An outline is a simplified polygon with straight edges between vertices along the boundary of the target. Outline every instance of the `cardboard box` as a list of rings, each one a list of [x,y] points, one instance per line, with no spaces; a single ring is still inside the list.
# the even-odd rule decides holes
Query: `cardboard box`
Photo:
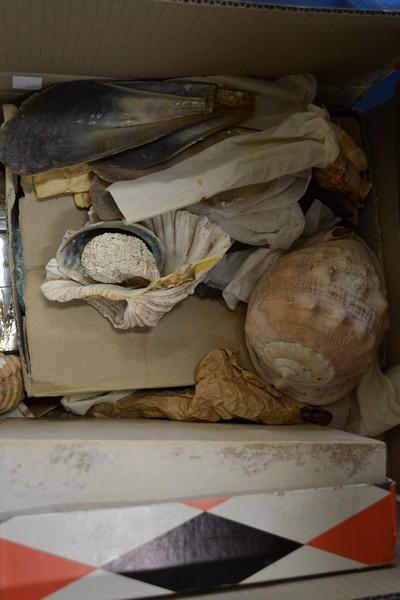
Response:
[[[389,481],[380,486],[368,485],[348,485],[337,488],[323,488],[194,499],[150,505],[20,516],[0,523],[0,549],[2,558],[9,566],[2,581],[5,588],[5,600],[12,597],[7,590],[18,590],[21,598],[46,598],[53,600],[117,600],[150,597],[230,586],[240,586],[347,570],[355,570],[389,563],[394,559],[395,515],[396,507],[394,485]],[[353,595],[337,595],[336,598],[354,598],[359,588],[355,585],[349,590]],[[295,593],[296,598],[319,598],[323,596],[307,595],[306,590],[303,594]],[[243,597],[250,598],[251,590],[242,589]]]
[[[73,10],[66,15],[61,2],[54,4],[43,13],[44,23],[52,15],[63,20],[64,25],[57,38],[57,49],[62,49],[63,61],[59,62],[49,39],[46,58],[39,52],[37,35],[43,25],[37,21],[37,12],[26,7],[33,24],[31,30],[21,32],[30,51],[23,59],[26,71],[52,72],[58,75],[40,75],[42,82],[27,78],[27,85],[38,85],[71,78],[71,72],[80,76],[127,77],[156,77],[198,74],[233,73],[267,77],[275,77],[289,73],[311,71],[319,77],[324,99],[338,105],[337,89],[354,88],[354,77],[359,90],[371,77],[371,71],[395,63],[397,48],[396,28],[400,22],[397,17],[386,15],[347,15],[308,11],[306,16],[300,11],[284,11],[265,6],[229,7],[217,5],[135,0],[134,8],[113,11],[108,24],[118,33],[105,58],[102,44],[93,46],[94,40],[101,37],[99,28],[103,9],[88,2],[84,15],[79,15]],[[84,224],[84,216],[65,198],[37,201],[32,191],[27,189],[25,197],[16,199],[12,176],[8,176],[7,200],[10,212],[10,244],[13,245],[13,228],[20,227],[26,275],[25,304],[27,313],[19,316],[20,345],[23,350],[24,377],[28,394],[35,396],[55,396],[82,392],[184,386],[193,384],[195,367],[205,354],[216,347],[225,346],[240,350],[244,366],[250,367],[243,334],[244,310],[231,312],[222,301],[190,298],[181,303],[152,330],[138,329],[124,332],[116,330],[92,308],[83,303],[63,305],[47,301],[40,291],[45,265],[54,256],[66,229],[78,228]],[[10,93],[10,81],[15,86],[16,77],[3,74],[0,78],[5,96]],[[8,51],[13,66],[17,69],[15,50],[11,39]],[[371,43],[364,43],[373,31],[379,42],[371,51]],[[87,29],[90,34],[83,47],[79,31]],[[367,232],[370,238],[376,238],[376,222]],[[19,76],[17,97],[26,78]],[[330,37],[329,44],[323,35],[328,26]],[[128,40],[135,39],[134,49],[126,46]],[[223,18],[223,25],[213,29],[213,24]],[[160,30],[165,25],[169,34],[163,37]],[[204,51],[211,46],[213,53]],[[265,39],[269,50],[265,52]]]
[[[178,591],[200,591],[221,586],[249,584],[388,564],[394,560],[395,534],[395,486],[386,479],[386,450],[383,442],[321,427],[307,426],[277,427],[246,425],[184,424],[171,422],[90,420],[65,422],[9,419],[0,424],[0,454],[2,461],[0,507],[0,550],[5,570],[0,572],[0,591],[6,600],[17,590],[27,598],[35,592],[35,598],[117,600],[157,596]]]
[[[286,525],[273,533],[304,545],[290,556],[289,562],[255,571],[234,583],[262,581],[391,563],[395,540],[393,488],[385,483],[384,446],[376,442],[316,428],[273,428],[239,425],[220,426],[145,422],[38,422],[0,423],[1,459],[0,484],[4,522],[0,530],[1,555],[19,568],[1,581],[9,597],[23,589],[24,596],[69,598],[68,581],[74,599],[93,597],[110,600],[157,595],[176,588],[146,581],[137,569],[104,569],[105,565],[184,523],[182,505],[198,517],[210,513],[241,524],[251,517],[251,528],[269,532],[265,519]],[[130,2],[101,0],[35,2],[4,0],[2,7],[4,34],[0,40],[0,98],[8,100],[22,95],[21,89],[13,90],[12,75],[41,77],[45,82],[81,77],[147,78],[226,73],[273,78],[296,72],[312,72],[320,79],[320,98],[331,108],[347,111],[369,83],[398,64],[400,17],[395,13],[282,9],[254,3],[135,0]],[[48,310],[62,314],[75,309],[81,320],[91,324],[87,345],[75,347],[76,359],[69,352],[75,337],[69,317],[62,315],[65,338],[50,315],[48,321],[38,290],[41,268],[53,252],[65,225],[52,210],[71,210],[65,201],[49,201],[46,219],[38,212],[42,210],[29,195],[21,202],[23,235],[29,241],[28,310],[20,331],[25,350],[27,384],[31,392],[40,395],[92,389],[157,386],[190,383],[194,361],[217,343],[242,343],[232,316],[216,303],[203,321],[193,323],[193,314],[200,315],[200,300],[189,299],[163,321],[161,332],[118,334],[110,355],[98,346],[97,327],[112,329],[93,309],[83,306]],[[363,227],[373,248],[385,261],[393,323],[388,339],[387,357],[390,365],[400,357],[396,321],[399,293],[396,271],[398,240],[398,158],[393,151],[398,110],[381,108],[361,121],[362,135],[367,137],[376,191],[366,210]],[[213,554],[216,531],[211,530],[209,550],[201,564],[204,573],[222,568],[224,556]],[[201,346],[183,347],[182,330],[189,327],[194,334],[216,335],[214,339],[201,336]],[[318,560],[310,542],[330,530],[337,547],[320,546]],[[79,547],[85,532],[89,557],[71,550],[68,533],[76,533]],[[379,549],[383,546],[380,556],[348,555],[348,548]],[[168,501],[212,496],[222,500],[183,504]],[[238,563],[245,562],[250,547],[244,540],[238,551]],[[167,551],[173,555],[183,539],[178,536],[167,542]],[[92,557],[103,545],[112,553],[97,562]],[[166,356],[167,339],[176,341],[177,355]],[[204,583],[188,576],[189,589],[204,589]],[[8,197],[12,226],[18,214],[12,210],[15,193]],[[183,579],[195,562],[189,549]],[[317,511],[328,521],[316,533]],[[225,585],[233,581],[208,580],[206,586]],[[135,526],[135,513],[148,516]],[[238,510],[235,517],[228,507],[237,502]],[[309,535],[297,537],[299,524]],[[142,504],[144,508],[120,508],[124,505]],[[42,239],[32,239],[39,226]],[[150,527],[165,522],[164,531]],[[136,352],[125,354],[132,341]],[[14,516],[22,510],[32,516]],[[161,558],[154,570],[165,566]],[[228,549],[235,541],[228,535]],[[257,545],[250,543],[252,557]],[[53,352],[44,351],[48,342]],[[343,521],[345,527],[334,530]]]

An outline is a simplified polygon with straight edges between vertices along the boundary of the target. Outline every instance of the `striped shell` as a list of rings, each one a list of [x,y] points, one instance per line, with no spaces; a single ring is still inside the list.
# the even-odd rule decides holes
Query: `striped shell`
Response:
[[[0,354],[0,414],[13,410],[24,397],[24,387],[22,375],[20,358],[14,355],[8,355]]]
[[[363,241],[353,234],[343,234],[343,230],[337,228],[326,234],[318,234],[297,249],[284,255],[259,281],[251,297],[246,322],[246,334],[248,347],[256,370],[262,378],[282,392],[300,401],[317,405],[327,404],[343,396],[355,386],[374,358],[388,324],[387,307],[382,276],[376,258]]]

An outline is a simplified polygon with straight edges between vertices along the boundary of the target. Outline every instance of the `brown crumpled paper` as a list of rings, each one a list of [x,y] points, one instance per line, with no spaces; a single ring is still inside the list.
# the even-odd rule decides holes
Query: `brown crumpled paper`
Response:
[[[283,395],[274,388],[262,382],[259,377],[239,365],[239,353],[225,348],[220,348],[211,352],[199,363],[196,374],[196,388],[182,391],[172,390],[152,393],[146,392],[134,392],[113,403],[106,402],[93,405],[87,414],[93,416],[131,418],[143,417],[152,418],[165,418],[182,421],[204,421],[215,422],[236,419],[256,422],[273,425],[312,422],[327,425],[332,417],[329,412],[318,407],[310,407]]]

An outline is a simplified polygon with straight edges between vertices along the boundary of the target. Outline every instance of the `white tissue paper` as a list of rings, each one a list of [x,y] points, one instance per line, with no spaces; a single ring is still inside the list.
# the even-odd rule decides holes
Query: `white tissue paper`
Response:
[[[359,384],[353,393],[349,419],[346,425],[346,430],[357,434],[374,437],[381,434],[395,426],[400,424],[400,366],[393,367],[383,373],[379,365],[374,361],[363,376]]]
[[[255,251],[254,247],[249,249],[239,250],[229,252],[223,256],[219,262],[211,269],[204,280],[204,283],[212,287],[222,290],[230,283],[239,269]]]
[[[67,411],[80,416],[84,416],[91,407],[99,403],[106,402],[112,402],[114,403],[126,396],[131,394],[134,390],[125,390],[127,391],[111,392],[106,392],[103,394],[88,396],[88,394],[80,394],[65,396],[61,398],[61,404]]]
[[[325,407],[333,416],[330,426],[338,429],[342,429],[360,435],[374,437],[380,436],[386,431],[400,424],[400,364],[384,372],[375,360],[363,375],[357,387],[341,399]]]
[[[264,248],[255,251],[248,257],[235,274],[228,285],[223,289],[223,297],[228,307],[234,311],[239,301],[248,302],[255,286],[262,275],[277,262],[282,252]]]
[[[331,228],[341,220],[329,208],[324,206],[319,200],[314,200],[305,216],[297,202],[293,205],[297,208],[296,218],[290,223],[285,223],[271,236],[269,248],[249,249],[228,253],[220,261],[208,274],[204,282],[223,290],[223,298],[230,309],[235,309],[239,301],[247,303],[254,288],[260,278],[267,270],[273,266],[284,250],[285,250],[301,237],[309,237],[318,231]],[[216,222],[227,232],[226,222],[218,220]],[[215,221],[215,212],[206,213],[211,221]],[[277,226],[278,219],[271,221]],[[285,206],[281,211],[285,213]],[[230,235],[234,237],[231,230]]]
[[[287,249],[303,232],[305,225],[304,213],[298,203],[305,193],[311,177],[311,170],[299,174],[281,177],[269,183],[228,192],[204,202],[193,205],[188,210],[193,213],[206,216],[213,222],[221,226],[232,238],[245,244],[260,246],[267,245],[271,248]]]
[[[311,103],[315,93],[314,79],[306,76],[298,76],[294,78],[285,78],[274,83],[258,80],[254,83],[258,91],[255,116],[240,125],[261,130],[232,137],[212,146],[201,152],[166,169],[135,180],[115,182],[108,189],[127,222],[136,222],[168,211],[186,207],[212,197],[219,193],[256,184],[265,184],[284,176],[293,175],[314,167],[323,168],[334,162],[338,155],[339,148],[334,131],[329,122],[327,112]],[[243,80],[243,88],[252,87],[246,78],[232,78],[237,81]],[[215,78],[228,82],[231,78]]]
[[[341,221],[341,218],[336,216],[331,209],[323,204],[317,199],[315,199],[307,211],[305,217],[304,229],[301,236],[308,238],[320,231],[331,229]]]

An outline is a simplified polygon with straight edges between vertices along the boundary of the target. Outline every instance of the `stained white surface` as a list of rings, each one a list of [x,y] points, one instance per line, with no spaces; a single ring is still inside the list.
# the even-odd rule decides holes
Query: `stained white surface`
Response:
[[[0,516],[25,511],[44,511],[62,508],[68,509],[152,502],[194,497],[230,495],[255,492],[345,485],[351,483],[375,483],[385,479],[386,447],[382,442],[338,431],[312,426],[272,427],[261,426],[196,424],[147,421],[78,420],[73,422],[20,420],[10,420],[0,423]]]
[[[370,446],[380,446],[384,449],[384,444],[376,440],[352,434],[345,431],[314,425],[269,426],[252,424],[234,424],[190,423],[145,419],[134,420],[130,419],[115,420],[103,419],[75,419],[71,422],[56,420],[37,420],[28,423],[24,421],[17,423],[10,419],[0,424],[0,440],[10,439],[33,440],[134,440],[201,441],[245,441],[286,442],[294,443],[298,442],[321,443],[330,445],[344,442],[350,444],[366,444]]]

